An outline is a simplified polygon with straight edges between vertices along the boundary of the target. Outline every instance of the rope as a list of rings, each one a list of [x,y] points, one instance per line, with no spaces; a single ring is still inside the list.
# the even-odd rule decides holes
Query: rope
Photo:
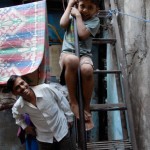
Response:
[[[114,14],[121,14],[122,15],[131,17],[140,21],[147,22],[145,23],[150,23],[150,20],[146,20],[145,18],[139,17],[125,13],[124,13],[120,11],[117,10],[119,9],[114,9],[116,10],[109,10],[109,12],[107,16],[106,17],[112,16]]]

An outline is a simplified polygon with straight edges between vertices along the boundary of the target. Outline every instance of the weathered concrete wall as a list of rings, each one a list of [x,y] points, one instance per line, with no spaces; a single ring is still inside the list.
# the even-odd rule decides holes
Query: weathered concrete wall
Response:
[[[150,23],[147,23],[126,15],[121,15],[120,17],[121,21],[121,25],[123,33],[124,48],[125,48],[128,67],[129,75],[130,88],[131,92],[131,97],[135,126],[135,127],[137,142],[139,150],[149,150],[150,148],[150,118],[150,86],[150,52]],[[150,20],[150,1],[148,0],[132,0],[120,1],[118,0],[120,11],[133,16],[138,16],[136,17],[142,18],[142,17],[147,19]]]
[[[1,111],[0,114],[0,150],[25,150],[25,149],[24,145],[21,144],[19,138],[17,138],[17,130],[18,128],[16,124],[15,126],[15,121],[12,117],[12,115],[11,110],[4,110],[6,111]]]
[[[2,106],[8,106],[8,104],[12,104],[16,97],[11,94],[2,92],[2,89],[4,88],[0,88],[0,108],[3,108],[1,109],[0,110],[0,150],[25,150],[25,145],[22,145],[18,137],[17,138],[17,133],[18,127],[15,123],[15,120],[12,115],[12,111],[10,107],[5,107],[5,111]],[[6,111],[6,108],[10,108],[8,109]],[[11,100],[13,99],[13,101]]]

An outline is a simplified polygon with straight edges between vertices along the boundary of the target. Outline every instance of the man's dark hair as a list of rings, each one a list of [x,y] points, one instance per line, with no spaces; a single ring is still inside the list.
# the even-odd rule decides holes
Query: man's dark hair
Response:
[[[17,78],[21,76],[15,75],[11,75],[7,82],[7,90],[11,92],[13,91],[13,89],[14,83]]]

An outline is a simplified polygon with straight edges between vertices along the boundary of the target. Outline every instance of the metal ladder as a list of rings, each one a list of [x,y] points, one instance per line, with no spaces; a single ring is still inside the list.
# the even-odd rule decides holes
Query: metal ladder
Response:
[[[90,109],[91,107],[91,111],[96,111],[100,112],[105,111],[105,112],[112,111],[118,111],[123,112],[122,119],[124,121],[126,128],[126,132],[125,139],[121,140],[102,141],[89,143],[87,142],[86,141],[85,129],[84,124],[84,116],[82,110],[83,110],[82,97],[82,92],[80,92],[80,86],[79,89],[79,105],[80,121],[78,127],[78,148],[76,149],[85,150],[132,150],[137,150],[136,138],[135,136],[133,120],[129,89],[127,74],[125,56],[121,42],[121,40],[117,16],[114,12],[111,16],[112,23],[112,27],[114,34],[108,33],[110,34],[109,38],[105,39],[106,38],[94,38],[93,40],[93,44],[104,44],[108,45],[108,44],[113,46],[115,50],[115,55],[117,63],[117,69],[109,70],[100,70],[98,69],[94,70],[94,74],[100,75],[101,74],[106,74],[106,75],[110,74],[114,74],[117,76],[118,80],[119,86],[118,85],[120,92],[119,97],[121,96],[122,101],[118,103],[114,104],[109,103],[105,104],[91,104]],[[115,0],[104,0],[105,6],[105,10],[101,10],[99,14],[100,19],[101,18],[106,18],[106,15],[107,17],[109,13],[109,9],[114,10],[116,9],[116,5]],[[77,42],[77,38],[76,41],[74,42]]]

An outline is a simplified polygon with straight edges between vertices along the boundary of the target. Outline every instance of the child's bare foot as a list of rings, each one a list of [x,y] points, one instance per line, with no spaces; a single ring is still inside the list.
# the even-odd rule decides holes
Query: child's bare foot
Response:
[[[77,119],[79,119],[79,108],[77,104],[71,104],[70,107],[71,105],[71,109]]]
[[[71,104],[71,109],[74,114],[75,115],[78,120],[79,118],[79,108],[77,104]],[[85,110],[84,111],[84,115],[85,121],[86,121],[90,120],[91,116],[91,114]]]
[[[91,113],[87,112],[89,111],[84,110],[84,113],[85,121],[87,121],[91,119]]]
[[[87,131],[91,130],[94,126],[94,124],[92,120],[92,117],[90,117],[90,119],[86,121],[85,120],[85,125],[86,131]]]
[[[78,104],[71,104],[70,102],[71,109],[77,119],[81,118],[79,116],[79,108]],[[89,125],[89,123],[92,125],[92,120],[91,117],[92,119],[91,113],[90,113],[85,110],[84,109],[84,113],[85,123],[86,121]],[[90,123],[90,122],[91,122],[91,123]]]

